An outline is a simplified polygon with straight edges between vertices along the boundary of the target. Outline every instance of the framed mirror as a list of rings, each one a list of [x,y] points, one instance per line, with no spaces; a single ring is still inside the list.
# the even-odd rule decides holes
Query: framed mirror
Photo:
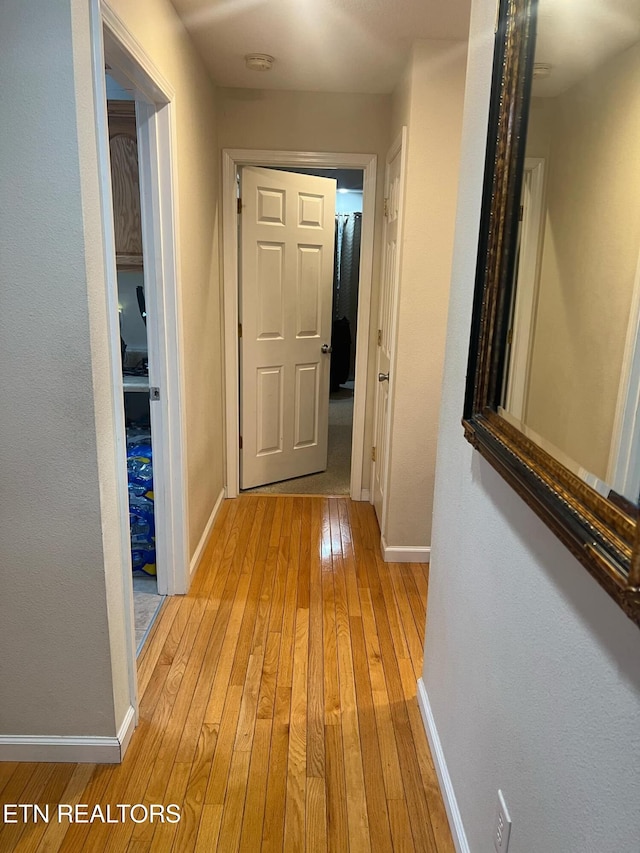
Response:
[[[633,620],[640,626],[640,545],[638,519],[640,486],[640,6],[636,0],[499,0],[476,285],[463,422],[466,437],[526,501]]]

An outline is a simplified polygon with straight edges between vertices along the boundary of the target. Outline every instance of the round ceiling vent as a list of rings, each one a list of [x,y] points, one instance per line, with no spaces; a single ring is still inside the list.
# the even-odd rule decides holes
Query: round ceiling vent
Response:
[[[245,56],[245,63],[247,68],[251,70],[262,71],[270,71],[274,62],[274,57],[267,54],[262,54],[256,53],[254,54],[249,54]]]

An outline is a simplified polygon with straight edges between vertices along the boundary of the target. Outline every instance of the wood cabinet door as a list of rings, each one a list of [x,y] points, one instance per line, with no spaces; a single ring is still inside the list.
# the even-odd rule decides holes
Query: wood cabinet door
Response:
[[[124,269],[136,269],[142,267],[142,243],[139,182],[135,109],[135,102],[109,100],[108,105],[109,137],[116,255],[117,267]]]

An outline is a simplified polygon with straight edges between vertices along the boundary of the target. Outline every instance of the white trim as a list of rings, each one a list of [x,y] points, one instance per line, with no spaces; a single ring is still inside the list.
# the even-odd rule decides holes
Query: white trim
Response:
[[[187,593],[190,581],[188,546],[186,464],[184,444],[185,416],[182,398],[184,383],[181,356],[181,319],[176,205],[177,193],[174,157],[176,133],[174,91],[106,0],[92,0],[100,7],[104,29],[104,52],[116,80],[135,89],[136,106],[145,282],[153,282],[153,287],[146,287],[150,384],[161,388],[161,400],[151,406],[151,421],[154,446],[154,471],[158,592],[164,595]],[[117,300],[116,260],[112,257],[108,264],[107,282],[110,301]],[[118,330],[116,341],[112,340],[112,358],[115,388],[121,385]],[[108,184],[109,212],[111,217],[109,148],[101,156],[102,180]],[[107,245],[113,247],[112,224],[102,223],[109,232]],[[122,405],[120,394],[116,394],[117,404]],[[107,138],[106,124],[101,137]],[[104,75],[102,71],[103,100],[104,96]]]
[[[370,489],[361,489],[360,500],[361,501],[365,502],[372,503],[372,500],[371,493]]]
[[[369,348],[369,336],[373,265],[373,253],[377,156],[370,154],[357,154],[239,149],[226,149],[222,151],[223,272],[225,348],[225,403],[226,495],[231,498],[237,497],[239,490],[239,397],[237,332],[238,324],[238,264],[236,188],[236,175],[238,167],[243,165],[362,169],[364,173],[363,218],[357,328],[368,333],[357,334],[351,462],[350,496],[355,500],[362,500],[362,475],[364,464],[364,434]]]
[[[124,602],[124,615],[127,655],[127,673],[129,700],[136,712],[138,707],[135,629],[130,541],[127,468],[126,463],[126,434],[122,393],[122,377],[120,355],[120,333],[118,317],[117,275],[114,248],[115,243],[108,141],[108,126],[104,64],[103,22],[99,0],[93,0],[90,8],[92,43],[93,84],[100,195],[104,254],[107,312],[113,409],[117,467],[116,480],[120,526],[120,540],[121,586]]]
[[[116,12],[112,9],[108,0],[93,0],[94,5],[99,7],[103,25],[112,38],[109,45],[109,64],[115,63],[109,72],[119,84],[126,88],[135,87],[136,94],[143,97],[150,104],[170,102],[175,98],[174,89],[147,55],[144,49],[128,29]]]
[[[125,714],[123,721],[118,732],[117,738],[120,745],[120,761],[122,761],[128,748],[129,744],[137,723],[137,712],[134,708],[130,706]]]
[[[386,533],[388,510],[388,488],[390,473],[390,465],[393,413],[395,402],[395,378],[397,362],[397,348],[403,248],[404,204],[408,149],[408,128],[404,125],[387,153],[386,159],[384,192],[388,191],[388,178],[390,165],[400,151],[399,191],[396,236],[398,249],[395,259],[395,286],[391,308],[390,331],[388,397],[386,420],[386,428],[387,446],[384,454],[385,460],[382,475],[383,487],[381,517],[378,519],[382,535]],[[378,445],[378,408],[379,396],[376,387],[374,413],[374,446]],[[373,459],[370,463],[370,478],[372,501],[375,506],[375,467],[377,463]],[[383,257],[381,263],[383,268],[386,261],[387,220],[385,216],[382,245]],[[376,375],[379,367],[378,353],[376,353]]]
[[[428,563],[430,560],[430,546],[393,546],[388,544],[385,539],[384,534],[381,537],[381,550],[384,562],[391,562],[404,563],[413,562]]]
[[[0,761],[39,762],[74,763],[101,763],[116,764],[122,761],[134,730],[136,714],[134,708],[130,705],[116,737],[66,736],[0,736]]]
[[[424,725],[445,806],[455,848],[458,853],[470,853],[470,848],[466,836],[452,781],[447,766],[441,743],[423,679],[419,678],[417,684],[417,699]]]
[[[607,470],[606,480],[615,491],[636,502],[640,488],[640,416],[639,408],[640,404],[640,257],[636,271],[622,364],[619,389],[612,434],[612,439]]]
[[[190,578],[192,579],[198,567],[207,545],[216,519],[219,511],[225,498],[225,490],[222,489],[215,503],[200,540],[195,550],[190,562]]]

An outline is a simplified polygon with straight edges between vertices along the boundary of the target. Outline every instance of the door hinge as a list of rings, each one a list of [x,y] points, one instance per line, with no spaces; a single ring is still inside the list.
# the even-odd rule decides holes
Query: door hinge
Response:
[[[241,434],[239,437],[239,449],[243,449],[243,438]]]
[[[520,205],[519,210],[519,221],[522,222],[524,217],[524,206],[522,205]]]
[[[238,325],[238,337],[241,338],[242,336],[242,323],[239,322]]]
[[[237,200],[237,213],[240,214],[242,213],[242,200],[243,199],[239,198]]]
[[[507,337],[507,341],[508,345],[511,345],[513,341],[513,330],[511,327],[508,331]]]
[[[387,217],[389,216],[389,199],[385,197],[384,202],[384,216]]]
[[[150,386],[149,391],[149,399],[152,401],[160,401],[160,391],[159,387],[154,386]]]
[[[374,446],[372,446],[371,451],[371,458],[374,463],[376,460],[376,447]]]
[[[380,346],[382,345],[382,329],[378,329],[377,336],[377,345]]]

